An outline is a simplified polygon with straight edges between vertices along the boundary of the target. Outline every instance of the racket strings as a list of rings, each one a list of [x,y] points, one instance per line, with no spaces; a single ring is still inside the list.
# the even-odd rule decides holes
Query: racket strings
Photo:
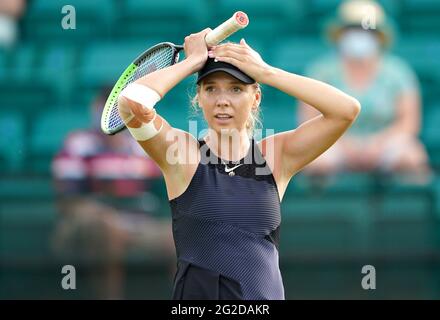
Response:
[[[127,74],[120,88],[120,92],[129,84],[150,73],[170,66],[174,64],[176,56],[174,48],[168,45],[165,45],[155,49],[148,53],[136,63],[137,68]],[[118,100],[114,99],[113,105],[107,117],[107,127],[111,130],[115,130],[124,126],[124,123],[120,117],[118,110]]]

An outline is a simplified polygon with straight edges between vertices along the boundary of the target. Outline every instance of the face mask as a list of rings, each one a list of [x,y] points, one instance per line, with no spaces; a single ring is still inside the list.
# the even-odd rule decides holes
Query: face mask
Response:
[[[339,44],[339,48],[342,55],[349,58],[358,59],[362,59],[374,56],[379,52],[380,48],[379,42],[375,35],[371,31],[359,30],[349,30],[344,32],[340,39]]]
[[[11,17],[4,15],[0,14],[0,47],[8,48],[12,46],[14,44],[17,37],[17,25],[15,21]]]

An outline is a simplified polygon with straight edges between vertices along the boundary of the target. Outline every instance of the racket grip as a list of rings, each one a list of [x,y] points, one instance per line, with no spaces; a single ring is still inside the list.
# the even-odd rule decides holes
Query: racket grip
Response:
[[[216,45],[229,36],[239,30],[246,27],[248,25],[249,21],[248,17],[245,12],[240,11],[236,11],[232,17],[221,24],[205,36],[205,41],[208,47],[212,47],[212,46]]]

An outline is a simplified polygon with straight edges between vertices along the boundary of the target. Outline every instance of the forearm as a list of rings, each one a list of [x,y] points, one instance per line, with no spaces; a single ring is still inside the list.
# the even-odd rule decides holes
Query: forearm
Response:
[[[166,68],[155,71],[135,81],[135,83],[141,84],[147,86],[156,91],[163,97],[174,87],[185,78],[193,73],[197,70],[198,62],[190,58],[188,58],[176,64]]]
[[[331,86],[320,81],[298,75],[276,68],[270,67],[267,72],[264,78],[264,83],[280,90],[315,108],[322,113],[324,117],[346,119],[350,121],[354,120],[359,112],[360,108],[359,102],[354,98]]]
[[[401,121],[396,121],[396,122],[374,134],[371,139],[377,143],[382,143],[386,141],[392,137],[398,135],[404,135],[416,137],[418,136],[419,132],[418,128],[417,128],[413,126],[409,126],[404,123]]]

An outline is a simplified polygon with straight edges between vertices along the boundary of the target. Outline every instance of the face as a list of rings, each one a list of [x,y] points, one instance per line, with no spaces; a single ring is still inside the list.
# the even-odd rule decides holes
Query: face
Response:
[[[344,31],[339,40],[339,48],[342,55],[346,58],[352,60],[360,61],[376,57],[380,51],[380,43],[378,37],[375,33],[371,31],[367,31],[360,28],[352,28]]]
[[[246,124],[250,116],[252,111],[257,109],[259,105],[261,95],[260,91],[256,89],[255,85],[246,84],[224,72],[215,72],[202,80],[198,93],[198,102],[203,111],[206,120],[210,128],[219,133],[229,132],[232,128],[239,131],[246,130]]]

